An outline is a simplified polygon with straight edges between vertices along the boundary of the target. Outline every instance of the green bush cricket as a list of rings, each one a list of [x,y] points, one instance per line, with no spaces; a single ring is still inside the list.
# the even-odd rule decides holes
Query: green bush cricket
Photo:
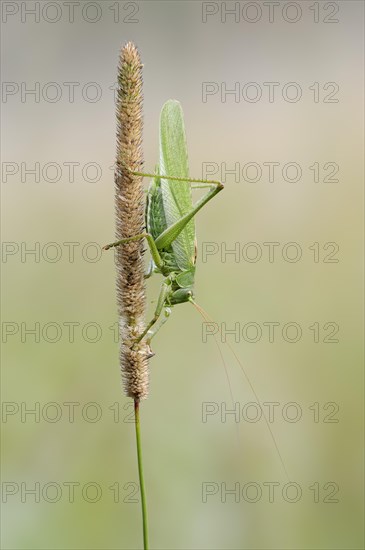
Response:
[[[134,400],[135,426],[143,528],[143,548],[148,550],[148,528],[146,495],[142,459],[140,423],[140,401],[148,396],[149,377],[148,359],[152,354],[150,344],[152,338],[167,320],[174,305],[191,302],[200,313],[206,322],[216,325],[195,301],[193,295],[197,253],[196,235],[194,218],[198,211],[223,189],[223,184],[218,181],[190,178],[189,173],[187,148],[182,108],[178,101],[170,100],[164,104],[160,117],[160,152],[158,165],[154,174],[141,172],[143,164],[142,137],[142,66],[139,54],[134,44],[129,42],[122,48],[118,70],[117,123],[117,153],[115,175],[116,240],[103,248],[120,247],[116,255],[117,279],[117,301],[120,323],[120,363],[126,395]],[[143,279],[151,276],[155,272],[161,274],[163,279],[153,318],[145,325],[145,287]],[[144,273],[143,246],[142,239],[146,239],[152,256],[148,273]],[[209,188],[208,192],[193,205],[192,190],[196,188]],[[259,399],[237,355],[227,342],[259,404]],[[148,188],[144,213],[142,177],[152,178]],[[218,341],[213,333],[225,369],[233,406],[234,399],[227,369]],[[265,420],[287,477],[285,467],[269,423],[263,410]]]
[[[160,117],[160,154],[159,163],[155,174],[130,171],[134,175],[152,178],[147,194],[145,219],[146,223],[146,232],[106,245],[104,250],[145,238],[149,246],[152,259],[146,278],[154,272],[162,274],[164,278],[153,317],[135,343],[140,342],[146,335],[148,344],[170,314],[172,306],[193,300],[193,291],[197,254],[196,235],[194,218],[199,210],[225,187],[220,181],[193,179],[189,177],[187,144],[186,140],[182,107],[177,100],[169,100],[163,106]],[[192,201],[192,189],[205,187],[210,189],[195,205]],[[160,325],[155,330],[151,330],[159,319],[163,311],[165,315]]]
[[[159,140],[159,162],[154,174],[130,170],[126,164],[125,169],[137,176],[152,178],[147,191],[145,214],[145,232],[105,245],[105,250],[146,238],[152,258],[149,269],[145,276],[149,277],[154,273],[159,273],[164,277],[153,316],[144,329],[131,343],[131,349],[145,338],[151,356],[150,342],[161,327],[168,320],[173,306],[187,302],[194,304],[207,323],[209,317],[194,301],[194,284],[197,254],[196,228],[194,218],[200,209],[225,187],[220,181],[189,178],[188,155],[182,107],[177,100],[169,100],[163,106],[160,117]],[[136,412],[137,449],[139,462],[144,536],[144,548],[148,548],[146,502],[140,452],[139,417]],[[287,478],[289,478],[275,438],[265,413],[262,413]],[[252,384],[232,347],[228,344],[260,406],[262,406]],[[208,192],[193,205],[192,190],[196,188],[208,188]],[[217,340],[216,341],[225,370],[232,402],[234,403],[232,390],[226,365]]]

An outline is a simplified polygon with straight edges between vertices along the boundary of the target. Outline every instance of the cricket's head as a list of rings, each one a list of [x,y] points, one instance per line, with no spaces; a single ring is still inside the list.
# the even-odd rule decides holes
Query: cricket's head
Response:
[[[171,301],[171,305],[175,305],[187,302],[194,298],[193,288],[191,287],[189,288],[181,288],[175,291],[172,295],[170,301]]]

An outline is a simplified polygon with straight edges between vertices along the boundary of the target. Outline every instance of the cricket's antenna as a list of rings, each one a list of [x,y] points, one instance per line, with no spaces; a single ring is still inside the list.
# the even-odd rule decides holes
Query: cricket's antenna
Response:
[[[229,374],[228,368],[226,363],[220,346],[215,334],[213,334],[214,340],[216,344],[223,363],[225,371],[226,377],[228,383],[230,395],[233,407],[234,407],[234,400],[232,387],[230,379]],[[189,300],[194,306],[206,322],[208,320],[206,316],[206,313],[190,296]]]
[[[251,381],[244,367],[231,345],[227,341],[226,343],[228,347],[235,358],[245,378],[249,385],[251,390],[255,397],[257,402],[261,409],[268,429],[276,450],[278,456],[288,481],[290,481],[290,478],[275,438],[265,413],[264,409]],[[190,301],[205,320],[207,322],[209,322],[215,326],[220,333],[219,324],[212,320],[208,313],[191,298]],[[223,362],[226,372],[228,379],[228,371],[227,366],[224,360],[223,355],[215,334],[213,334],[214,338]],[[232,391],[231,394],[233,399]]]

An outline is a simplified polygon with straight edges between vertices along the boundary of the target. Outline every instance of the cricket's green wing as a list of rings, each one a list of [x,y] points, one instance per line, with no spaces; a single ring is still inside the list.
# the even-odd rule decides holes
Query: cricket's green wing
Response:
[[[179,102],[175,100],[169,100],[163,106],[160,118],[160,173],[176,177],[189,177],[187,148],[182,108]],[[169,227],[192,209],[192,194],[190,182],[176,181],[161,178],[162,195],[167,224]],[[177,263],[181,270],[190,270],[195,264],[195,224],[193,218],[185,227],[172,244]]]

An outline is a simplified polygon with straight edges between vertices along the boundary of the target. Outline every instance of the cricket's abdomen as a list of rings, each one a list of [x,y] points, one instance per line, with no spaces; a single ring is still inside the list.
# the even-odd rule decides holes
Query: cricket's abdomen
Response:
[[[150,184],[148,190],[146,208],[146,224],[147,230],[152,236],[155,241],[167,227],[167,223],[163,206],[161,186],[160,185],[160,179],[156,177]]]
[[[166,277],[173,273],[179,272],[180,270],[176,262],[176,259],[172,249],[172,247],[171,246],[169,250],[160,250],[160,255],[163,262],[164,266],[162,270],[162,274]]]
[[[164,210],[160,180],[157,176],[150,184],[147,195],[146,216],[146,226],[147,230],[155,241],[167,228],[167,224]],[[165,277],[179,270],[172,247],[171,246],[166,249],[159,250],[160,255],[164,265],[162,273]]]
[[[146,226],[147,230],[155,241],[168,227],[164,208],[162,191],[161,186],[161,181],[159,177],[155,177],[151,182],[148,189],[146,207]],[[159,251],[163,264],[163,268],[160,270],[155,267],[155,271],[160,272],[166,277],[174,273],[181,276],[185,271],[182,271],[177,261],[172,245],[168,247],[160,250]],[[195,256],[192,261],[192,267],[187,271],[193,276],[195,269]],[[191,285],[190,281],[191,277],[189,276],[187,287]],[[186,285],[184,284],[179,287]]]

